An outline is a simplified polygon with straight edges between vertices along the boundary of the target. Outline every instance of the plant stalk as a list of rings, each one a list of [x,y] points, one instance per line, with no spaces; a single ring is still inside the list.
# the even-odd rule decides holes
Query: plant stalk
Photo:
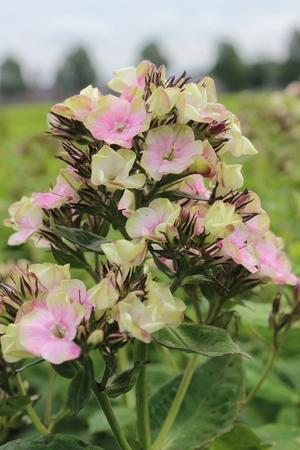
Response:
[[[139,441],[139,450],[151,450],[151,444],[150,423],[149,419],[148,398],[147,373],[147,366],[145,365],[140,369],[140,373],[135,386],[136,398],[137,426],[138,435]],[[148,344],[138,340],[136,340],[135,345],[136,345],[135,360],[138,361],[147,361]]]
[[[118,422],[115,415],[109,400],[108,396],[104,392],[100,390],[98,385],[95,379],[92,385],[92,389],[104,413],[114,435],[118,443],[121,450],[132,450],[131,446],[128,443]]]
[[[257,391],[258,391],[265,380],[271,369],[273,365],[275,359],[277,355],[279,349],[277,345],[273,345],[266,365],[263,371],[259,381],[250,392],[245,400],[244,405],[246,405],[255,395]]]
[[[28,405],[24,408],[33,425],[34,425],[40,435],[45,434],[50,432],[43,424],[38,417],[34,409],[31,404],[29,405]],[[24,387],[22,379],[20,374],[19,371],[16,375],[16,383],[18,387],[19,391],[22,395],[27,395],[26,391]]]
[[[48,390],[47,397],[45,412],[44,424],[48,429],[51,419],[52,399],[54,385],[55,383],[57,373],[52,369],[51,372],[50,377]]]
[[[152,450],[160,450],[174,422],[176,418],[185,395],[197,364],[198,354],[193,354],[191,357],[187,366],[179,387],[170,409],[162,427],[153,445]]]

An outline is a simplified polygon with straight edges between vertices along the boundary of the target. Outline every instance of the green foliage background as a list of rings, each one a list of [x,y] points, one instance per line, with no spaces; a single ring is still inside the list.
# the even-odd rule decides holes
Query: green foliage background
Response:
[[[238,158],[227,157],[227,162],[243,164],[244,186],[258,193],[262,201],[262,206],[269,214],[273,231],[287,240],[286,250],[293,264],[295,274],[300,276],[300,178],[299,174],[300,122],[300,99],[289,97],[281,93],[261,93],[243,92],[219,97],[219,101],[236,114],[242,123],[243,134],[251,140],[259,152],[257,156]],[[300,449],[300,328],[297,324],[288,336],[269,376],[255,397],[244,410],[233,430],[219,438],[212,444],[207,444],[202,448],[214,450],[232,448],[230,442],[235,439],[243,449]],[[54,184],[61,163],[53,157],[59,152],[59,142],[47,136],[46,115],[52,105],[46,104],[32,105],[13,105],[0,109],[0,221],[9,216],[7,210],[10,204],[20,199],[23,195],[30,196],[32,192],[47,191],[50,184]],[[255,361],[245,359],[247,390],[251,389],[258,380],[268,356],[271,334],[268,324],[268,319],[276,292],[281,290],[281,286],[267,286],[256,290],[246,298],[242,298],[249,308],[239,306],[234,308],[241,317],[238,342],[243,352],[251,355]],[[85,409],[74,419],[68,413],[54,430],[58,433],[73,433],[101,447],[114,450],[115,443],[109,432],[105,419],[92,397]],[[150,394],[155,394],[171,376],[176,376],[186,363],[185,353],[175,354],[176,367],[170,365],[162,348],[158,349],[150,345],[150,357],[156,364],[149,364]],[[30,243],[17,247],[9,247],[5,244],[12,230],[2,226],[0,236],[0,270],[5,274],[7,267],[6,262],[15,262],[21,258],[36,262],[53,259],[50,254],[36,248]],[[30,380],[30,395],[37,395],[36,411],[43,415],[45,407],[50,368],[45,362],[25,370],[22,378]],[[9,428],[3,424],[0,430],[0,444],[19,437],[32,436],[37,433],[18,416],[9,424]],[[119,399],[114,402],[118,419],[129,436],[134,436],[134,414],[130,407],[134,401],[128,392],[125,403]],[[53,411],[57,411],[63,404],[69,380],[60,378],[55,382]],[[96,361],[96,369],[102,371],[101,362]],[[199,356],[199,363],[208,360],[203,356]],[[286,295],[291,295],[291,290],[287,289]]]

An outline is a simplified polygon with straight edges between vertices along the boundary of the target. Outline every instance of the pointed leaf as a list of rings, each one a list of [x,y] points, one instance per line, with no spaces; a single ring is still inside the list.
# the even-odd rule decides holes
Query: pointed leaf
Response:
[[[52,367],[55,372],[61,376],[68,379],[72,379],[75,375],[77,372],[74,366],[70,361],[66,361],[61,364],[57,365],[55,364],[51,364]]]
[[[81,247],[85,249],[96,253],[103,254],[103,253],[99,244],[111,242],[111,240],[94,234],[82,229],[73,228],[69,228],[64,226],[60,226],[56,225],[55,228],[59,233],[63,237],[71,242],[76,244]]]
[[[237,355],[231,355],[216,359],[211,359],[196,368],[178,414],[161,450],[195,450],[231,429],[241,410],[245,392],[245,378],[243,366],[243,359]],[[182,378],[184,374],[179,374],[161,387],[150,399],[149,408],[152,436],[155,439],[166,417]]]
[[[107,395],[111,398],[115,398],[122,394],[130,391],[134,386],[139,375],[141,367],[150,362],[151,361],[137,361],[134,363],[134,367],[123,372],[113,380],[112,384],[106,387],[105,391]]]
[[[236,423],[232,430],[222,435],[209,445],[209,450],[261,450],[266,447],[262,447],[260,438],[258,437],[252,429],[243,424]]]
[[[73,255],[65,253],[65,252],[57,250],[55,247],[51,246],[51,250],[54,257],[57,263],[61,265],[70,264],[72,268],[86,268],[86,262],[82,260],[73,256]]]
[[[0,401],[0,416],[8,416],[12,415],[21,410],[25,407],[31,403],[30,397],[26,396],[27,395],[24,395],[20,396],[14,396],[7,398],[5,398]]]
[[[171,201],[178,200],[178,199],[187,198],[197,200],[207,201],[207,198],[204,197],[199,195],[194,194],[190,194],[179,190],[168,190],[170,191],[166,191],[156,194],[153,198],[153,199],[158,198],[167,198]]]
[[[296,427],[283,424],[275,424],[268,424],[254,430],[261,439],[263,444],[267,444],[272,445],[271,450],[300,450],[300,427]]]
[[[176,274],[176,272],[175,272],[162,261],[155,253],[156,252],[151,252],[153,257],[155,263],[158,269],[165,273],[169,278],[173,279]],[[151,251],[151,249],[149,250]]]
[[[84,366],[81,366],[72,380],[69,386],[66,397],[66,403],[68,407],[71,411],[75,418],[80,410],[84,408],[90,398],[92,386],[91,382],[91,378],[93,375],[93,370],[92,363],[90,358],[86,358],[84,362]]]
[[[153,339],[158,343],[163,346],[187,352],[198,353],[210,357],[218,357],[229,354],[236,354],[246,356],[251,359],[251,357],[244,353],[242,353],[238,345],[233,342],[230,335],[226,330],[206,325],[202,325],[187,323],[182,323],[179,327],[175,328],[171,327],[165,327],[158,331],[152,334]]]
[[[54,434],[56,435],[49,434],[45,434],[34,438],[18,439],[7,443],[1,446],[0,447],[1,450],[84,450],[103,450],[103,449],[88,442],[84,441],[77,436],[70,435]]]

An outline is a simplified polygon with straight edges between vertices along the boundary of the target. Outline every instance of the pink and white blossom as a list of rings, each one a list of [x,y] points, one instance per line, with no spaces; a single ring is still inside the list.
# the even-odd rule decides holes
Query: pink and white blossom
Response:
[[[108,145],[116,144],[127,149],[132,148],[132,141],[133,137],[148,129],[151,117],[147,112],[144,102],[138,99],[131,102],[123,98],[119,98],[111,95],[107,95],[100,100],[98,109],[88,115],[84,123],[87,128],[96,139],[105,141]]]
[[[171,203],[168,199],[161,198],[153,200],[149,205],[149,207],[142,207],[135,211],[128,219],[126,225],[126,230],[129,236],[133,239],[145,237],[144,238],[156,241],[165,241],[168,228],[171,228],[176,234],[176,229],[174,226],[174,222],[179,216],[181,209],[179,205]]]
[[[236,226],[238,226],[242,221],[241,216],[235,213],[235,206],[229,203],[225,203],[221,200],[217,200],[209,208],[204,218],[203,224],[205,229],[205,233],[209,235],[206,239],[206,242],[211,243],[215,241],[219,238],[225,238],[231,235],[234,231]]]
[[[177,174],[181,173],[185,170],[193,163],[196,156],[202,154],[202,141],[196,141],[192,129],[185,125],[175,124],[173,125],[164,125],[149,131],[146,141],[141,161],[141,165],[152,178],[157,181],[161,180],[162,176],[171,173]]]
[[[95,156],[93,154],[91,168],[92,171],[91,176],[91,181],[95,186],[104,185],[110,193],[120,189],[120,190],[129,189],[140,189],[144,186],[146,179],[145,175],[141,173],[134,173],[130,176],[130,172],[136,159],[136,155],[133,151],[126,149],[122,149],[115,151],[111,147],[104,145]]]
[[[249,232],[246,225],[242,223],[237,226],[232,234],[228,237],[218,242],[217,244],[220,248],[218,255],[223,255],[226,259],[230,258],[236,263],[244,266],[250,273],[254,273],[258,271],[257,267],[258,263],[258,256],[257,252],[254,248],[250,242],[246,242],[249,236]]]
[[[50,293],[47,297],[45,303],[33,308],[30,312],[24,315],[19,322],[19,339],[25,350],[54,364],[60,364],[66,361],[77,359],[81,353],[81,347],[74,342],[77,332],[77,328],[86,313],[86,309],[78,302],[70,302],[67,296],[63,291],[59,293]]]
[[[35,233],[42,227],[43,223],[43,216],[44,216],[42,208],[39,205],[35,204],[34,199],[24,196],[21,200],[13,204],[9,207],[8,211],[12,219],[5,219],[3,222],[4,225],[12,227],[16,232],[10,236],[7,244],[13,246],[21,244],[25,242]]]

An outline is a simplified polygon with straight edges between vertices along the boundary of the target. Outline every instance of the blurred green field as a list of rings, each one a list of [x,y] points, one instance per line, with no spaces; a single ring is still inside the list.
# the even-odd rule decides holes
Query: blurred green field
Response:
[[[256,156],[226,159],[233,163],[243,163],[244,186],[257,192],[261,198],[263,208],[270,214],[272,230],[287,240],[287,251],[293,263],[296,273],[300,275],[300,233],[298,224],[300,217],[300,178],[299,174],[300,124],[300,99],[291,98],[279,93],[259,93],[244,92],[237,94],[229,94],[218,97],[220,101],[241,120],[243,134],[251,140],[259,152]],[[13,105],[0,108],[0,162],[1,166],[0,189],[0,221],[8,216],[7,209],[11,203],[20,199],[23,195],[30,196],[32,192],[48,190],[50,183],[54,184],[61,163],[53,157],[59,152],[59,142],[47,136],[47,113],[50,109],[51,104],[29,104],[27,105]],[[2,227],[0,238],[0,260],[4,261],[21,257],[23,251],[28,258],[28,252],[33,251],[28,243],[20,248],[8,248],[5,243],[12,230]]]

